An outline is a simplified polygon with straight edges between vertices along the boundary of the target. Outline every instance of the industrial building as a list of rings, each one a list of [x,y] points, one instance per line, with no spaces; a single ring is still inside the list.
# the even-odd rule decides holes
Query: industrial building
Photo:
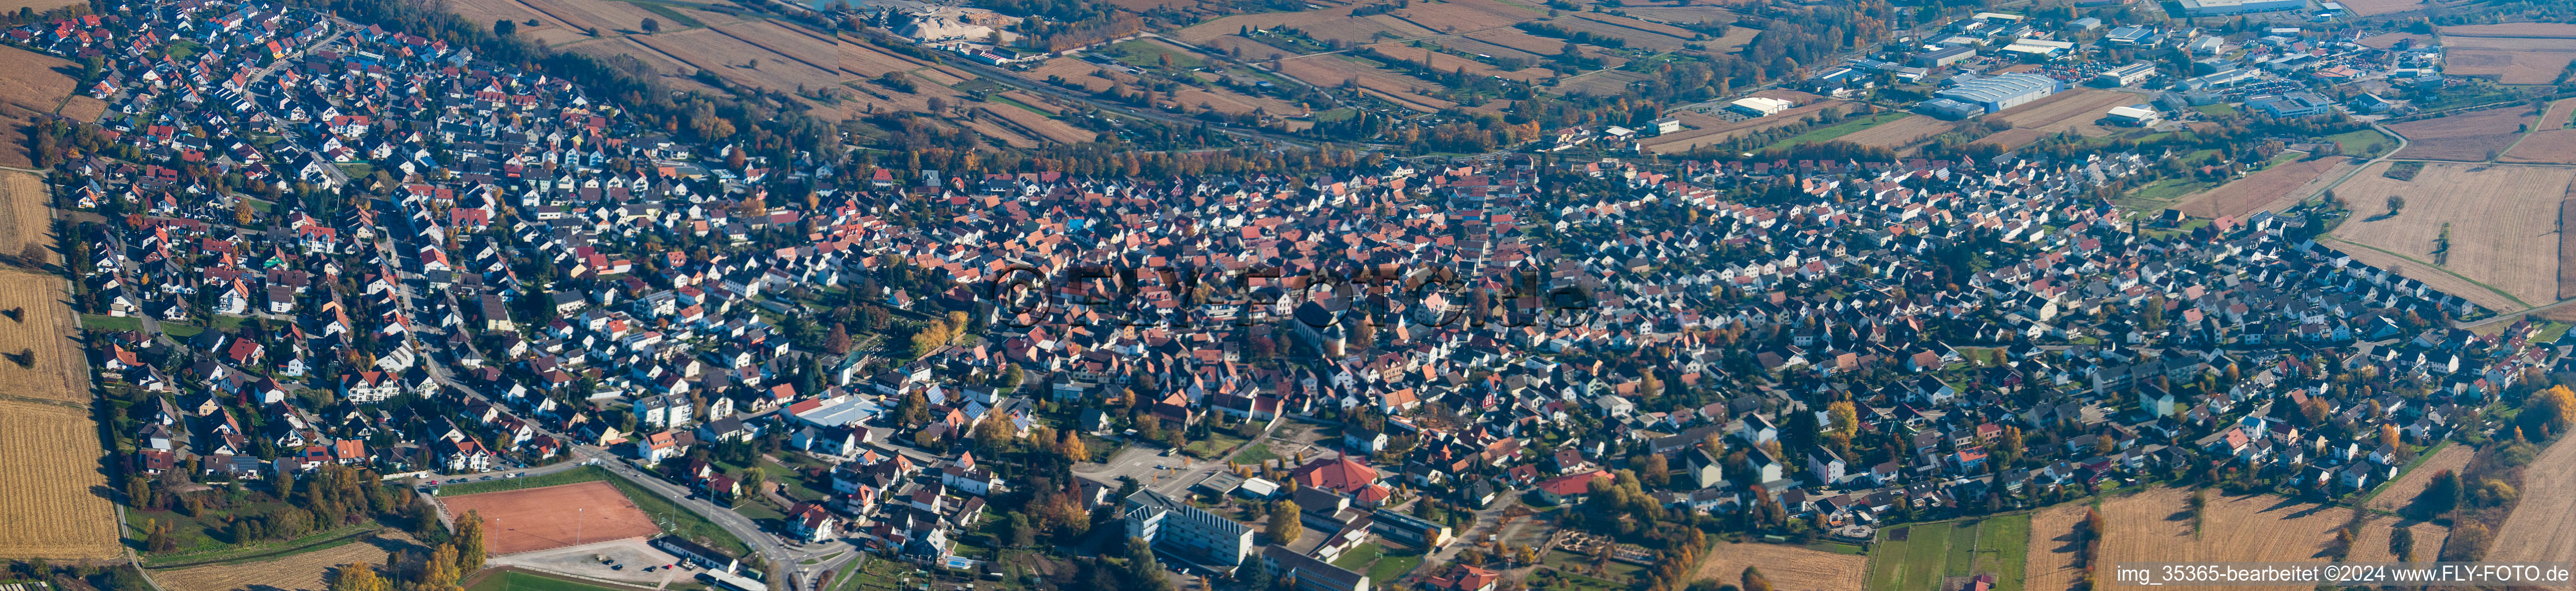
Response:
[[[1947,66],[1975,55],[1975,51],[1968,47],[1961,46],[1932,51],[1915,56],[1915,60],[1918,66],[1927,67],[1940,67]]]
[[[1726,109],[1752,117],[1761,117],[1773,115],[1794,107],[1794,103],[1788,100],[1757,97],[1749,97],[1731,102]]]
[[[2142,83],[2152,76],[2156,70],[2153,64],[2141,62],[2123,66],[2102,72],[2095,77],[2096,83],[2106,86],[2113,87],[2133,86]]]
[[[2115,124],[2144,127],[2153,125],[2161,121],[2161,113],[2145,103],[2136,105],[2113,107],[2108,110],[2107,115]]]
[[[1935,100],[1924,103],[1925,108],[1934,110],[1936,115],[1955,114],[1962,116],[1994,112],[2024,104],[2063,90],[2064,83],[2045,75],[2030,73],[2016,73],[1982,77],[1960,82],[1955,86],[1938,92]],[[1975,108],[1973,113],[1957,105],[1967,105]]]
[[[1152,490],[1143,490],[1127,497],[1124,524],[1128,537],[1143,539],[1160,551],[1205,564],[1226,567],[1240,565],[1250,556],[1255,532],[1245,525],[1195,507]]]
[[[2324,97],[2308,92],[2293,92],[2280,95],[2259,95],[2246,99],[2245,104],[2248,108],[2273,117],[2300,117],[2327,113],[2332,110],[2334,103]]]
[[[2307,0],[2179,0],[2186,15],[2196,17],[2297,10],[2304,9],[2307,5]]]

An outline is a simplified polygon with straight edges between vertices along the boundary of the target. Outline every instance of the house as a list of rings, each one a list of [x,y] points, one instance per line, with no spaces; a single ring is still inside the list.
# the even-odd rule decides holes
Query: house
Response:
[[[696,442],[694,434],[687,431],[666,430],[647,435],[637,440],[637,456],[640,462],[649,465],[655,464],[663,460],[684,455]]]
[[[787,519],[791,534],[798,540],[808,543],[819,543],[836,536],[835,529],[839,524],[839,517],[818,503],[808,501],[800,503],[788,513]]]

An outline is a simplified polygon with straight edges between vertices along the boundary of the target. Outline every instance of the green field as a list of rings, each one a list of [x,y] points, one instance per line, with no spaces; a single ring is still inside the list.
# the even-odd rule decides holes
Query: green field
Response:
[[[2027,513],[1988,518],[1913,525],[1885,530],[1872,554],[1867,587],[1873,591],[1894,591],[1938,588],[1944,577],[1964,577],[1979,574],[1994,574],[1998,591],[2018,591],[2022,588],[2030,525]],[[1906,531],[1905,540],[1896,540],[1898,530]]]
[[[81,324],[84,329],[117,332],[141,330],[141,323],[139,319],[134,317],[118,317],[96,314],[82,314]]]
[[[1169,55],[1171,68],[1177,70],[1186,70],[1206,66],[1200,58],[1184,52],[1174,51],[1167,47],[1145,39],[1137,39],[1111,45],[1116,52],[1117,57],[1121,62],[1142,68],[1163,68],[1162,56]]]
[[[2329,136],[2323,138],[2338,145],[2344,155],[2364,157],[2375,157],[2384,151],[2395,146],[2395,142],[2385,135],[2370,129],[2362,130]]]
[[[604,468],[596,466],[586,466],[575,469],[529,477],[464,483],[440,486],[438,496],[446,497],[534,488],[606,480],[612,477]]]
[[[2193,108],[2202,113],[2212,115],[2231,115],[2239,113],[2236,109],[2228,105],[2221,103],[2216,104],[2202,105]]]
[[[613,588],[513,571],[502,571],[487,577],[473,586],[467,591],[619,591]]]
[[[1833,125],[1812,129],[1799,135],[1784,139],[1765,147],[1764,150],[1783,149],[1802,144],[1829,141],[1880,124],[1911,116],[1911,112],[1892,111],[1873,115],[1851,117]]]

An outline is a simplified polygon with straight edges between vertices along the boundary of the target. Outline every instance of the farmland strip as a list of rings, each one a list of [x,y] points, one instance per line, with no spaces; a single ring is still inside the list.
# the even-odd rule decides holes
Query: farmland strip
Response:
[[[725,30],[721,27],[708,27],[717,32],[752,45],[806,65],[825,71],[835,71],[836,67],[819,65],[787,52],[784,52]]]
[[[1586,13],[1572,13],[1579,18],[1613,26],[1669,37],[1687,42],[1691,38],[1678,36],[1662,31],[1653,30],[1611,20],[1599,18]]]
[[[591,32],[591,28],[572,25],[570,21],[536,6],[524,0],[510,0],[519,4],[548,18],[555,20],[556,24],[563,26],[570,31],[581,32],[588,36],[599,37]]]

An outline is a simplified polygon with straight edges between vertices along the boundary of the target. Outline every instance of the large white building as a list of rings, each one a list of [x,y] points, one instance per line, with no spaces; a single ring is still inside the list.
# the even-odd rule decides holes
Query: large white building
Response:
[[[2208,16],[2294,10],[2298,10],[2307,7],[2307,0],[2179,0],[2187,16]]]
[[[1206,564],[1231,566],[1240,565],[1250,556],[1254,545],[1254,531],[1245,525],[1195,507],[1152,490],[1142,490],[1127,498],[1124,522],[1128,536],[1145,540],[1159,550]]]

